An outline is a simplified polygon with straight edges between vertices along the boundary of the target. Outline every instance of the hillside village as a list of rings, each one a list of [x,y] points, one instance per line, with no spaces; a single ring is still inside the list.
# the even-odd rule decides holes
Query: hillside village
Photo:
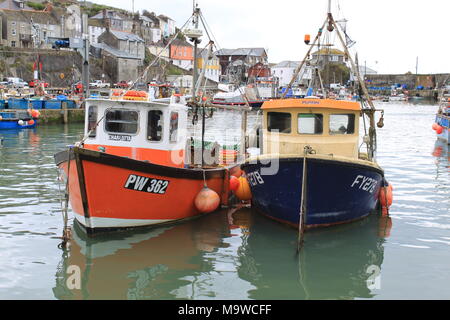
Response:
[[[1,37],[0,42],[0,53],[11,60],[0,66],[0,77],[17,76],[30,81],[36,66],[35,56],[41,54],[40,60],[45,60],[45,56],[74,55],[73,49],[63,49],[58,52],[52,48],[55,38],[82,38],[83,31],[82,20],[83,13],[88,15],[88,34],[90,45],[91,80],[99,79],[113,83],[121,81],[135,81],[142,71],[157,54],[162,58],[143,81],[173,82],[183,88],[190,88],[192,79],[190,75],[194,66],[194,47],[181,33],[167,48],[168,40],[177,33],[176,22],[166,14],[151,12],[146,10],[134,13],[85,1],[80,2],[72,0],[42,1],[3,0],[0,4]],[[250,83],[258,78],[267,78],[275,76],[281,86],[287,84],[299,62],[285,61],[278,64],[270,64],[266,48],[234,48],[215,51],[213,59],[206,64],[206,50],[198,49],[198,70],[199,74],[206,67],[205,76],[213,86],[220,82],[231,83]],[[55,82],[66,82],[80,80],[81,60],[76,56],[69,59],[61,59],[62,64],[57,71],[50,63],[41,63],[41,69],[44,79],[46,75]],[[339,51],[330,56],[330,61],[343,62],[343,53]],[[24,54],[29,56],[22,58],[17,58]],[[305,68],[304,72],[312,73]],[[59,59],[49,59],[55,62]],[[72,62],[64,65],[68,60]]]

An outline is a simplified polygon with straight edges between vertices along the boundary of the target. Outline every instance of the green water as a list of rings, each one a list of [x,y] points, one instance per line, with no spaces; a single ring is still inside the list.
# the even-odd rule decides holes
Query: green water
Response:
[[[186,223],[136,232],[119,233],[90,239],[75,226],[69,248],[66,252],[58,249],[63,223],[61,215],[60,195],[53,155],[81,137],[81,125],[39,127],[35,130],[0,132],[4,142],[0,150],[0,299],[263,299],[450,299],[450,168],[448,146],[437,142],[431,127],[437,107],[432,105],[381,104],[377,106],[386,110],[385,128],[379,131],[379,148],[378,159],[394,189],[394,203],[389,220],[374,216],[353,224],[306,233],[302,254],[296,255],[297,231],[267,219],[247,209],[214,213]],[[219,136],[224,128],[239,127],[237,115],[226,116],[220,113],[208,121],[208,136]],[[80,282],[73,282],[72,270],[80,274]]]

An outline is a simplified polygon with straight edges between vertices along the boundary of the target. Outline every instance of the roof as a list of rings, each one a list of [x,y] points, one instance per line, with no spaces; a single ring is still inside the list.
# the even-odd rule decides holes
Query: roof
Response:
[[[171,44],[172,45],[179,46],[194,47],[191,44],[184,40],[178,39],[174,39]]]
[[[270,68],[297,68],[299,66],[300,62],[296,61],[283,61]]]
[[[171,18],[161,14],[162,15],[158,15],[158,18],[164,21],[168,22],[168,20],[176,21],[172,19]]]
[[[59,25],[59,23],[56,18],[56,17],[52,15],[48,12],[29,10],[21,10],[1,9],[0,13],[7,17],[8,20],[18,21],[30,23],[32,19],[34,23],[43,24],[47,24],[49,23],[55,25]]]
[[[142,38],[135,34],[121,31],[113,30],[111,29],[109,32],[114,35],[117,39],[126,41],[139,42],[145,42]]]
[[[147,12],[149,11],[145,12],[144,10],[144,14],[140,16],[142,17],[143,16],[147,18],[148,19],[152,20],[154,24],[159,26],[160,21],[158,17],[152,12]]]
[[[106,18],[110,19],[127,20],[131,20],[133,19],[120,12],[112,10],[104,10],[106,11],[102,11],[95,15],[90,18],[91,19],[102,19]],[[104,12],[106,13],[106,17],[104,16]]]
[[[99,43],[95,44],[91,44],[91,46],[97,49],[105,50],[105,51],[114,56],[118,58],[131,59],[140,59],[140,58],[134,55],[132,55],[128,53],[111,47],[104,43]]]
[[[262,109],[266,110],[269,109],[274,109],[297,108],[309,108],[307,109],[316,108],[321,108],[343,110],[360,111],[360,104],[357,102],[340,100],[324,99],[285,99],[281,100],[272,100],[264,102]]]
[[[323,48],[311,54],[314,56],[315,55],[340,55],[344,56],[346,54],[342,51],[337,49],[327,48]]]
[[[240,48],[236,49],[221,49],[214,53],[219,56],[258,56],[256,57],[262,56],[266,54],[266,50],[263,48]]]
[[[0,9],[20,10],[33,10],[32,8],[26,5],[25,1],[15,0],[6,0],[1,3],[0,4]],[[24,7],[23,9],[18,5],[21,3],[23,3]]]
[[[153,23],[154,21],[154,20],[144,15],[140,15],[139,18],[140,20]]]

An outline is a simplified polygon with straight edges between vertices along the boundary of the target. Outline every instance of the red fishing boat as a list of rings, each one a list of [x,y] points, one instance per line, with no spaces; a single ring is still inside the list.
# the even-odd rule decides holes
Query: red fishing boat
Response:
[[[85,137],[82,141],[55,155],[56,163],[65,178],[71,206],[75,214],[75,219],[90,233],[110,229],[139,227],[166,223],[193,218],[215,210],[227,203],[229,174],[227,168],[222,166],[192,166],[186,154],[188,108],[183,96],[174,96],[170,98],[150,101],[145,93],[131,91],[122,97],[112,95],[111,99],[86,100]]]

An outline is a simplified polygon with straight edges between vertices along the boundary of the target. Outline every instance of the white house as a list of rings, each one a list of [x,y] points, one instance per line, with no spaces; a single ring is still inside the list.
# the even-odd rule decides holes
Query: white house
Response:
[[[292,79],[294,75],[295,71],[299,66],[300,62],[294,61],[284,61],[272,67],[271,68],[272,72],[272,76],[279,78],[279,86],[283,87],[288,85]],[[307,84],[308,80],[312,80],[312,69],[304,64],[301,71],[300,70],[299,75],[296,80],[297,84]],[[298,83],[301,78],[302,82]]]
[[[157,18],[159,19],[160,25],[159,23],[162,36],[163,37],[168,37],[174,34],[175,34],[175,20],[172,19],[164,15],[159,15]]]

